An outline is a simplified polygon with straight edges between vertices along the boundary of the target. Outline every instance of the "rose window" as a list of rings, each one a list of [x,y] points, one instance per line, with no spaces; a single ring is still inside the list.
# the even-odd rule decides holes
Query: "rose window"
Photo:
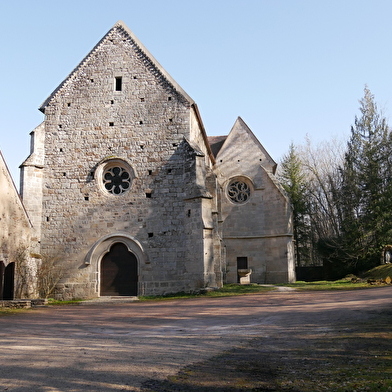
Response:
[[[237,204],[244,203],[249,199],[251,192],[250,186],[245,182],[240,180],[235,180],[231,182],[230,183],[227,190],[227,192],[228,196],[231,201]]]
[[[131,177],[128,171],[124,168],[120,166],[114,166],[106,169],[103,174],[103,183],[106,190],[111,193],[115,195],[121,194],[125,192],[130,188],[131,182]]]

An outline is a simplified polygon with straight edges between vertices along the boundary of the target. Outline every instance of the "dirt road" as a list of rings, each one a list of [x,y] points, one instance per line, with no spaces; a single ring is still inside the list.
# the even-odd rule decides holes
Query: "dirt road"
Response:
[[[376,320],[381,315],[391,320],[392,287],[353,291],[315,292],[274,292],[236,297],[177,300],[150,302],[88,304],[42,308],[0,318],[0,391],[137,391],[190,390],[189,386],[183,389],[167,385],[167,378],[176,376],[180,370],[195,364],[207,363],[212,358],[220,358],[225,361],[224,351],[233,356],[239,352],[251,359],[257,349],[258,359],[263,351],[271,361],[268,367],[271,371],[275,356],[284,357],[283,353],[298,344],[298,335],[308,338],[327,334],[332,331],[367,320]],[[235,391],[229,386],[205,389],[211,391]],[[260,378],[274,377],[270,371],[265,374],[258,373]],[[223,381],[226,374],[221,374]]]

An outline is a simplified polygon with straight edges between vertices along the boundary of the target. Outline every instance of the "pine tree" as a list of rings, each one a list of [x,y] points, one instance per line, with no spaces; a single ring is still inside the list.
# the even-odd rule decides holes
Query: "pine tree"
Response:
[[[307,200],[307,190],[305,178],[305,175],[302,169],[302,164],[295,147],[293,143],[290,143],[289,152],[283,158],[281,163],[280,178],[280,182],[287,194],[291,202],[293,210],[293,230],[295,245],[297,266],[306,265],[311,262],[310,257],[309,230]]]
[[[342,186],[340,195],[342,220],[342,250],[341,257],[358,269],[373,267],[379,262],[382,247],[392,241],[392,187],[391,180],[392,170],[391,157],[392,151],[391,144],[392,138],[387,122],[380,112],[369,89],[365,87],[364,96],[360,101],[361,117],[356,117],[354,125],[351,129],[351,136],[348,142],[344,164],[341,169],[342,179]]]

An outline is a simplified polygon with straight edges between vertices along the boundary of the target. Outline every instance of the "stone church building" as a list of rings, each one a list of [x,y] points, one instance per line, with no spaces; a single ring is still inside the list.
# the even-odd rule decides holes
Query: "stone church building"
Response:
[[[161,294],[184,291],[188,292],[235,282],[276,283],[291,282],[295,279],[291,209],[289,202],[275,179],[276,164],[243,120],[238,118],[227,136],[208,137],[196,104],[162,67],[127,27],[119,21],[44,102],[40,108],[45,119],[31,134],[31,153],[21,166],[21,197],[32,227],[32,238],[36,239],[35,252],[46,257],[58,258],[65,268],[65,274],[57,287],[57,296],[64,299],[104,296],[128,296]]]

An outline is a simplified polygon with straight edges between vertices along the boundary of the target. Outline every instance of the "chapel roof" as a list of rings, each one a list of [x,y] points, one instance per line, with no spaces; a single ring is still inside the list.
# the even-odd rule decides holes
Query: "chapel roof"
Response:
[[[214,152],[215,159],[219,155],[223,153],[229,148],[240,149],[241,147],[242,139],[245,135],[252,140],[254,144],[263,154],[267,159],[272,168],[272,171],[275,175],[277,165],[270,155],[251,130],[241,117],[238,117],[235,122],[228,136],[220,138],[225,138],[219,141],[215,141],[216,146],[213,148],[211,145],[211,150],[216,151],[216,155]]]
[[[214,157],[216,157],[224,143],[227,137],[227,135],[223,135],[225,136],[210,136],[208,137],[208,141],[210,145],[212,153],[213,153]]]

